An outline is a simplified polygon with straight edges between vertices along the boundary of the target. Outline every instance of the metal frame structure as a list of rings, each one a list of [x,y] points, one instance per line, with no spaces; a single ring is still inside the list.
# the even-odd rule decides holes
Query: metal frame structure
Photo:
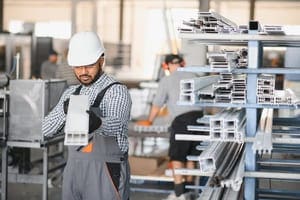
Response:
[[[258,108],[294,109],[298,108],[300,104],[290,105],[284,105],[280,104],[272,105],[258,105],[256,99],[256,86],[258,74],[264,73],[273,74],[283,74],[300,73],[300,67],[292,70],[288,68],[279,69],[263,68],[262,63],[263,47],[270,46],[283,46],[300,47],[300,36],[274,35],[261,35],[256,31],[250,31],[249,34],[221,34],[189,33],[181,33],[180,37],[195,43],[210,45],[237,45],[248,46],[248,67],[245,69],[233,69],[231,73],[247,73],[247,86],[246,90],[247,96],[247,100],[245,104],[233,103],[222,103],[200,102],[196,102],[193,106],[197,105],[205,107],[242,107],[246,109],[246,138],[243,140],[246,142],[245,153],[244,194],[244,199],[249,200],[257,199],[257,178],[294,179],[299,180],[299,173],[277,173],[261,171],[257,171],[257,156],[252,150],[252,143],[255,142],[255,137],[257,133],[257,124]],[[200,67],[193,66],[179,69],[180,71],[201,72],[228,72],[227,70],[219,69],[212,69],[208,66]],[[176,139],[180,140],[207,141],[214,141],[208,135],[176,135]],[[273,134],[272,143],[289,144],[300,144],[300,140],[296,138],[280,138]],[[196,175],[203,175],[203,173],[196,173],[191,171],[183,170],[183,174]],[[179,105],[190,105],[182,103]]]
[[[49,165],[49,146],[57,144],[64,141],[64,136],[59,136],[50,139],[43,142],[34,142],[12,141],[7,141],[7,146],[10,147],[15,147],[30,148],[41,149],[43,152],[43,156],[42,161],[43,163],[42,174],[38,175],[25,174],[13,173],[8,173],[8,181],[14,183],[29,183],[42,184],[42,200],[47,200],[48,198],[48,177],[49,173],[53,172],[65,166],[65,162],[63,162],[54,167],[50,169],[49,168],[48,163]],[[2,159],[2,162],[6,163],[6,167],[7,165],[7,159],[5,160]]]
[[[6,200],[7,198],[7,163],[5,162],[3,162],[3,160],[7,160],[7,151],[8,149],[6,141],[7,139],[7,127],[8,107],[8,97],[7,92],[5,87],[0,93],[0,98],[2,102],[2,107],[0,112],[2,116],[1,117],[3,118],[2,125],[2,135],[0,139],[1,155],[2,160],[1,167],[1,199]]]

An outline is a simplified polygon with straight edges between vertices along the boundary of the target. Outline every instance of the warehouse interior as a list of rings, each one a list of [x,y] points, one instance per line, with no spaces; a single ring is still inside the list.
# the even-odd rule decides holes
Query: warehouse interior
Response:
[[[116,190],[118,196],[104,198],[81,195],[97,186],[83,185],[82,194],[74,194],[74,200],[109,199],[152,200],[156,199],[175,200],[283,200],[300,199],[300,120],[299,116],[300,96],[300,0],[74,0],[0,0],[0,98],[1,200],[17,200],[21,199],[40,200],[73,200],[65,195],[74,192],[65,187],[67,181],[65,169],[70,170],[73,156],[70,149],[77,147],[81,151],[90,145],[100,135],[109,135],[113,136],[130,167],[127,179],[118,174],[118,188],[107,161],[105,167],[111,176],[109,189]],[[101,104],[111,105],[119,101],[116,113],[121,115],[127,108],[128,119],[106,118],[105,107],[100,107],[101,117],[95,116],[101,122],[91,135],[91,118],[94,104],[89,98],[98,99],[82,93],[100,80],[103,74],[118,83],[105,91]],[[71,64],[72,41],[76,33],[93,32],[99,37],[101,53],[94,62],[83,64]],[[124,134],[123,142],[110,129],[105,133],[107,124],[120,121],[124,124],[117,128]],[[96,66],[100,62],[100,71],[89,83],[85,84],[92,76],[81,78],[79,74]],[[124,88],[130,99],[104,96],[115,88]],[[82,40],[78,52],[87,51],[88,40]],[[99,192],[105,194],[108,190],[102,190],[108,181],[101,178]],[[56,127],[56,133],[47,134],[45,126]],[[75,177],[89,177],[82,171],[76,170]],[[73,59],[80,58],[86,55],[79,52]],[[179,155],[184,157],[184,161],[174,158]],[[123,186],[129,193],[120,193]],[[68,93],[69,99],[63,98],[67,91],[73,91]],[[45,65],[53,67],[45,71]],[[121,159],[112,164],[125,162]],[[55,126],[61,122],[63,127]],[[188,144],[189,150],[183,149]],[[66,100],[68,104],[65,111]]]

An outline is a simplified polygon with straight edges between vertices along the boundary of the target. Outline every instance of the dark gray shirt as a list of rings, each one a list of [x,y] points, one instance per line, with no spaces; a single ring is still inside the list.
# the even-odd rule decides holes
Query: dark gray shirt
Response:
[[[180,86],[180,80],[183,79],[187,79],[196,78],[196,74],[188,72],[176,71],[171,74],[162,78],[159,83],[159,86],[155,97],[153,103],[153,105],[161,107],[162,107],[165,103],[171,116],[171,120],[172,120],[177,116],[184,113],[194,110],[200,110],[202,109],[196,106],[183,106],[177,105],[178,100],[179,102]]]
[[[51,63],[51,62],[47,60],[48,61],[44,61],[41,66],[41,78],[44,79],[52,79],[56,78],[56,76],[57,64],[53,63]]]

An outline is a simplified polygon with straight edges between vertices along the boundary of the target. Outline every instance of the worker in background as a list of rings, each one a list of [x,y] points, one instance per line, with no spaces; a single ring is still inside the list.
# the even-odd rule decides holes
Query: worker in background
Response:
[[[73,71],[70,67],[67,62],[67,59],[68,49],[65,49],[62,56],[61,62],[59,63],[57,68],[55,77],[59,79],[63,79],[67,81],[68,86],[73,85],[79,84],[79,82],[76,77]]]
[[[68,159],[67,164],[64,170],[63,180],[62,195],[62,200],[101,200],[116,199],[129,200],[129,184],[130,174],[127,156],[128,148],[128,124],[130,116],[131,104],[131,99],[127,87],[117,81],[103,72],[102,69],[105,59],[104,55],[105,49],[100,39],[96,33],[92,32],[79,32],[70,39],[68,56],[67,58],[69,66],[73,68],[75,75],[81,84],[70,86],[63,94],[58,103],[50,113],[44,118],[43,122],[42,131],[45,136],[50,136],[60,131],[65,123],[70,95],[88,95],[90,103],[89,116],[89,144],[83,147],[79,146],[69,146],[68,151]]]
[[[55,77],[56,75],[57,65],[58,55],[56,51],[52,49],[49,52],[48,59],[42,63],[41,68],[41,78],[44,79],[52,79],[57,77]]]
[[[182,57],[178,55],[171,54],[166,56],[165,61],[163,65],[164,69],[168,70],[171,75],[163,77],[160,81],[157,92],[152,104],[152,106],[147,120],[142,120],[137,122],[138,125],[147,126],[152,125],[154,120],[158,115],[161,108],[166,104],[168,110],[172,121],[170,129],[171,134],[170,138],[169,157],[173,169],[182,168],[188,168],[193,169],[195,164],[193,161],[187,161],[186,156],[189,155],[198,155],[201,153],[195,149],[198,144],[199,146],[199,142],[189,141],[175,141],[175,133],[186,134],[191,134],[193,133],[187,130],[187,125],[196,124],[197,119],[203,116],[203,112],[198,107],[188,106],[178,106],[177,101],[179,100],[180,86],[180,80],[194,78],[197,76],[193,73],[176,71],[177,69],[184,66],[184,61]],[[192,176],[175,175],[173,172],[174,182],[174,189],[175,193],[170,194],[167,198],[168,200],[191,199],[191,192],[185,189],[185,185],[194,185],[194,181]]]

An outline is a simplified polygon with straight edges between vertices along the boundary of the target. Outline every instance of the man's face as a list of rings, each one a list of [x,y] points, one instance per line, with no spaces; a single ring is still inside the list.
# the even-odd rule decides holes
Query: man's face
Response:
[[[53,54],[49,56],[49,61],[52,63],[56,63],[58,59],[58,56],[54,54]]]
[[[76,67],[73,68],[76,78],[78,79],[81,84],[86,85],[86,86],[91,84],[98,78],[102,71],[101,68],[104,60],[105,59],[101,58],[94,64],[86,66],[82,66]]]

